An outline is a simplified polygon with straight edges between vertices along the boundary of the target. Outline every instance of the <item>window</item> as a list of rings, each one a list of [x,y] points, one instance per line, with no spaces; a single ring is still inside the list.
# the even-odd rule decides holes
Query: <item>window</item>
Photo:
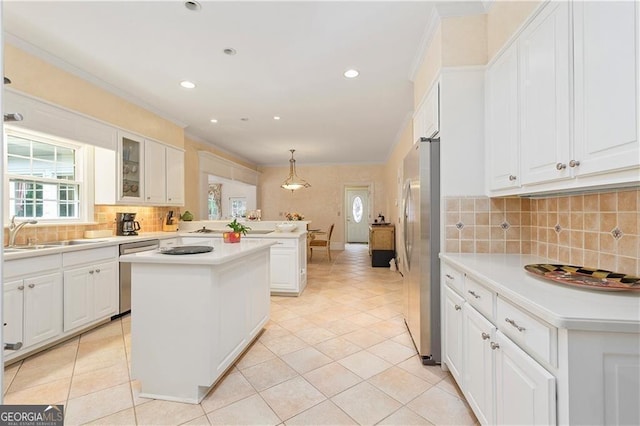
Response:
[[[353,199],[352,210],[353,217],[356,223],[360,223],[362,221],[363,217],[363,204],[362,199],[359,197],[361,196],[357,196]]]
[[[229,200],[231,217],[235,218],[244,217],[246,216],[246,197],[230,197]]]
[[[28,219],[54,219],[75,220],[80,219],[80,196],[82,185],[80,178],[79,167],[80,147],[76,146],[44,136],[19,132],[7,129],[6,138],[6,173],[8,180],[8,215]]]

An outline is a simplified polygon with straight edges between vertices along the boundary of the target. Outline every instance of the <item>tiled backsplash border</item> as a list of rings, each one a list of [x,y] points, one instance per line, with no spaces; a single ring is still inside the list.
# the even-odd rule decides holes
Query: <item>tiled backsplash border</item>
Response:
[[[445,251],[467,253],[531,253],[559,262],[601,268],[629,274],[640,275],[640,216],[638,211],[640,206],[640,189],[632,189],[581,195],[535,199],[517,198],[455,197],[445,198]]]

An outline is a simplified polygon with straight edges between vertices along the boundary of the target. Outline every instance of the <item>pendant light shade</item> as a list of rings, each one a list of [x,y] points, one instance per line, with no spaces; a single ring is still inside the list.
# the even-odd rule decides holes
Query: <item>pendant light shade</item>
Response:
[[[291,154],[291,158],[289,161],[290,165],[290,169],[288,177],[284,181],[281,186],[284,189],[293,191],[298,189],[305,188],[309,188],[311,185],[303,179],[299,178],[296,173],[295,160],[293,156],[295,149],[290,149]]]

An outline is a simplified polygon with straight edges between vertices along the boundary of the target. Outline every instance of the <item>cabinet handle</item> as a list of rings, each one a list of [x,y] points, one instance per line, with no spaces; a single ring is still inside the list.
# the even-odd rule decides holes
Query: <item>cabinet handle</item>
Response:
[[[490,346],[492,350],[495,350],[500,348],[499,344],[495,342],[490,342]]]
[[[94,274],[94,270],[90,270],[89,273],[90,274]]]
[[[16,289],[20,290],[24,290],[24,285],[21,285]]]
[[[509,175],[509,181],[514,181],[518,178],[514,175]]]
[[[149,196],[145,199],[150,200],[150,196]]]
[[[483,332],[482,331],[481,336],[483,340],[487,340],[491,337],[490,336],[488,333],[484,332]]]
[[[481,297],[474,292],[475,291],[469,290],[468,290],[468,293],[471,294],[474,298],[478,299]]]
[[[566,164],[562,163],[558,163],[556,164],[556,168],[559,172],[560,171],[566,168]]]
[[[456,311],[458,311],[462,309],[460,305],[455,304],[454,307]]]
[[[96,273],[100,273],[100,269],[96,269]]]
[[[455,279],[452,275],[448,274],[445,274],[445,277],[450,280],[455,280]]]
[[[570,160],[569,165],[569,166],[573,168],[574,167],[578,167],[580,165],[580,161],[574,160]]]
[[[29,289],[30,288],[34,288],[35,286],[35,284],[31,283],[33,284],[28,284]]]
[[[527,329],[525,328],[520,326],[513,320],[507,317],[506,319],[505,317],[505,321],[510,324],[514,327],[520,332],[524,331]]]

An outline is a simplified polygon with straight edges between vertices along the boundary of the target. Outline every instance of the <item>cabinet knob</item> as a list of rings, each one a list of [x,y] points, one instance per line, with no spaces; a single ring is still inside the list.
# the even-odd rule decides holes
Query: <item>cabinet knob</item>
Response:
[[[556,169],[560,171],[566,168],[566,164],[562,163],[557,163],[556,165]]]
[[[454,276],[453,276],[449,274],[445,274],[445,277],[450,280],[454,280],[455,279]]]
[[[580,161],[574,160],[570,160],[569,165],[570,167],[575,168],[573,167],[578,167],[580,165]]]
[[[462,309],[460,305],[455,304],[454,307],[456,311],[458,311]]]
[[[35,286],[35,284],[31,283],[33,284],[29,284],[28,287],[30,288],[34,288]]]
[[[24,285],[21,285],[16,288],[19,290],[24,290]]]
[[[514,181],[518,178],[514,175],[509,175],[509,181]]]
[[[491,342],[490,345],[491,349],[494,350],[498,349],[500,348],[499,344],[495,342]]]
[[[148,200],[150,200],[151,197],[149,196],[145,198]]]
[[[100,269],[96,269],[96,273],[100,273]]]
[[[89,273],[90,274],[94,274],[94,270],[90,270]]]
[[[505,317],[505,321],[510,324],[514,327],[520,332],[521,332],[526,330],[526,328],[519,326],[514,320],[507,317],[506,319]]]
[[[468,293],[472,295],[474,298],[478,299],[481,297],[473,291],[472,290],[468,290]]]
[[[484,332],[483,332],[482,331],[481,336],[483,340],[487,340],[491,337],[490,336],[488,333]]]

